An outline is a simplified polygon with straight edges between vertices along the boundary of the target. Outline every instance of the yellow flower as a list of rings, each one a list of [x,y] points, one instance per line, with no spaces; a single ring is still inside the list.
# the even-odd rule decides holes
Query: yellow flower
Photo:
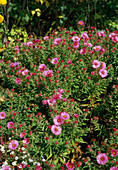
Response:
[[[0,23],[2,23],[4,19],[2,15],[0,15]]]
[[[0,0],[0,5],[6,5],[7,4],[7,0]]]
[[[0,52],[1,52],[6,49],[5,47],[1,48],[0,46]]]

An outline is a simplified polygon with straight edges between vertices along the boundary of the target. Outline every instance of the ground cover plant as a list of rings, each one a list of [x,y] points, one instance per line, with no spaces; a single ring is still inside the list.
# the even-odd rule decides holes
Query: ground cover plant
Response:
[[[5,46],[4,50],[1,50],[0,67],[1,95],[0,99],[0,165],[2,170],[8,169],[17,169],[56,170],[60,169],[73,170],[86,169],[95,170],[102,169],[117,170],[118,168],[118,120],[118,74],[117,76],[118,68],[118,52],[117,48],[118,38],[118,31],[111,32],[107,29],[103,31],[99,31],[94,27],[87,31],[84,31],[84,22],[80,20],[76,31],[70,29],[64,28],[59,29],[58,31],[54,30],[51,34],[46,36],[42,39],[35,39],[32,35],[28,37],[26,44],[18,39],[12,43],[8,41],[4,44]]]

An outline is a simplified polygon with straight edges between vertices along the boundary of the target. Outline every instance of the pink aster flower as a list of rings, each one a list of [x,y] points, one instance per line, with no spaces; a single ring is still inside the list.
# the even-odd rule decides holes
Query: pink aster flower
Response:
[[[47,40],[49,39],[49,36],[46,36],[42,39]]]
[[[80,117],[79,116],[79,115],[75,113],[73,116],[76,118]]]
[[[78,24],[79,25],[84,25],[84,22],[83,21],[79,21]]]
[[[103,165],[106,163],[107,163],[108,158],[106,154],[105,153],[101,153],[97,155],[97,163]]]
[[[74,42],[73,44],[73,48],[76,49],[81,45],[77,42]]]
[[[82,55],[86,53],[86,49],[84,48],[80,50],[80,54]]]
[[[27,69],[23,71],[22,74],[24,76],[28,74],[29,72],[29,70]]]
[[[57,100],[58,98],[58,100],[62,98],[62,97],[61,93],[57,92],[57,93],[53,95],[53,99]]]
[[[21,132],[20,134],[20,138],[22,138],[26,136],[26,133],[25,132]]]
[[[85,39],[89,39],[89,38],[86,32],[83,32],[81,35],[81,37]]]
[[[53,58],[51,62],[53,64],[57,64],[59,59],[60,58]]]
[[[92,67],[95,68],[101,67],[100,66],[100,62],[98,60],[94,60],[93,63]]]
[[[61,38],[57,38],[53,41],[54,45],[59,45],[61,43],[62,39]]]
[[[117,35],[114,33],[110,33],[109,35],[109,39],[110,37],[111,39]]]
[[[92,48],[96,51],[100,51],[101,49],[101,47],[100,46],[96,46]]]
[[[98,31],[98,36],[103,37],[105,37],[105,35],[104,31],[100,31],[99,33]]]
[[[21,79],[19,78],[15,78],[16,85],[17,84],[21,84]]]
[[[56,102],[56,100],[52,99],[48,99],[47,101],[49,105],[49,106],[53,106]]]
[[[30,142],[29,143],[29,138],[26,138],[22,141],[24,141],[24,143],[28,145]]]
[[[62,129],[61,128],[61,127],[56,125],[52,125],[51,130],[53,134],[57,135],[61,134]]]
[[[69,60],[68,59],[67,64],[71,64],[72,62],[73,61]]]
[[[70,162],[66,163],[66,168],[67,166],[68,170],[74,170],[75,169],[75,165],[74,167],[73,163],[68,163]]]
[[[19,144],[17,140],[13,140],[15,141],[11,141],[9,144],[9,148],[12,150],[15,150],[18,146]]]
[[[42,170],[42,167],[38,165],[37,165],[35,170]]]
[[[106,66],[105,62],[102,62],[101,64],[102,68],[104,68],[105,70]]]
[[[5,119],[6,115],[6,113],[2,111],[1,113],[0,111],[0,119]]]
[[[49,102],[47,100],[42,100],[43,105],[45,105]]]
[[[118,170],[118,168],[114,166],[109,169],[111,170]]]
[[[107,69],[106,71],[103,67],[103,69],[100,69],[99,74],[100,76],[104,78],[105,77],[107,76]]]
[[[84,43],[85,46],[92,47],[92,44],[90,43]]]
[[[7,125],[8,129],[10,129],[14,127],[14,123],[12,122],[8,122]]]
[[[59,125],[63,124],[63,120],[61,116],[59,115],[58,115],[54,117],[53,120],[53,121],[55,125]]]
[[[103,48],[101,48],[101,50],[102,54],[106,52],[107,51]]]
[[[58,91],[58,92],[62,94],[63,92],[64,94],[64,90],[59,88]]]
[[[7,165],[3,166],[2,165],[2,170],[10,170],[11,168]]]
[[[43,72],[43,75],[46,77],[52,77],[53,75],[53,71],[51,70],[47,70]]]
[[[71,117],[70,116],[67,112],[61,112],[61,115],[62,119],[67,120]]]
[[[27,41],[27,46],[32,46],[33,44],[32,40],[31,42],[30,40],[28,43]]]
[[[40,64],[42,65],[39,65],[39,71],[43,71],[48,67],[44,64]]]
[[[111,156],[114,157],[116,157],[118,154],[117,150],[115,149],[114,148],[111,152]]]
[[[79,42],[80,40],[81,39],[77,36],[73,36],[75,37],[72,37],[72,40],[75,42]]]

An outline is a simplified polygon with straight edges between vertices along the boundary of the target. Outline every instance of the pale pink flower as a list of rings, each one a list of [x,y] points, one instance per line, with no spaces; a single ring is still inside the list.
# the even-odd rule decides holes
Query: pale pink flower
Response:
[[[118,170],[118,168],[114,166],[109,169],[111,170]]]
[[[75,42],[79,42],[80,40],[81,39],[77,36],[73,36],[75,37],[72,37],[72,40]]]
[[[112,38],[112,40],[115,44],[116,43],[118,42],[118,36],[116,36]]]
[[[94,73],[92,70],[91,75],[95,75],[95,71]]]
[[[111,152],[111,156],[114,157],[116,157],[118,154],[117,150],[115,149],[114,148]]]
[[[82,55],[86,53],[86,49],[84,48],[80,50],[80,54]]]
[[[80,117],[79,116],[79,115],[75,113],[73,116],[76,118]]]
[[[83,21],[79,21],[78,24],[79,25],[84,25],[84,22]]]
[[[93,63],[92,67],[95,68],[101,67],[100,66],[100,62],[98,60],[94,60]]]
[[[21,79],[19,78],[15,78],[16,85],[17,84],[21,84]]]
[[[27,69],[23,71],[22,74],[24,76],[28,74],[29,72],[29,70]]]
[[[62,119],[67,120],[71,117],[70,116],[67,112],[61,112],[61,115]]]
[[[49,105],[49,106],[53,106],[56,102],[56,100],[52,99],[48,99],[47,101]]]
[[[49,39],[49,36],[46,36],[42,39],[47,40]]]
[[[101,153],[97,155],[97,163],[103,165],[106,163],[107,163],[108,159],[107,155],[105,153]]]
[[[86,32],[83,32],[81,35],[81,37],[85,39],[89,39],[89,38]]]
[[[73,48],[76,49],[81,45],[77,42],[74,42],[73,44]]]
[[[102,54],[106,52],[106,51],[103,47],[101,50]]]
[[[65,98],[63,98],[63,101],[66,102],[68,100]]]
[[[64,94],[64,90],[59,88],[58,91],[58,92],[62,94],[63,92]]]
[[[11,141],[9,144],[9,148],[12,150],[15,150],[18,146],[19,144],[17,140],[13,140],[15,141]]]
[[[85,46],[92,47],[92,44],[90,43],[84,43]]]
[[[39,71],[43,71],[48,67],[44,64],[40,64],[42,65],[39,65]]]
[[[4,165],[3,167],[2,165],[2,170],[10,170],[11,169],[8,165]]]
[[[30,40],[28,43],[27,41],[27,46],[32,46],[33,44],[32,40],[31,42]]]
[[[107,76],[107,69],[106,71],[103,67],[103,69],[100,69],[99,74],[100,76],[104,78],[105,77]]]
[[[53,58],[51,62],[53,64],[57,64],[59,59],[60,58]]]
[[[72,62],[73,61],[69,60],[68,59],[67,64],[71,64]]]
[[[101,64],[102,68],[106,68],[106,66],[105,62],[102,62]]]
[[[100,51],[101,49],[101,47],[100,46],[96,46],[92,48],[96,51]]]
[[[43,105],[45,105],[49,102],[47,100],[42,100]]]
[[[12,122],[8,122],[7,125],[8,129],[10,129],[14,127],[14,123]]]
[[[110,37],[111,39],[117,35],[114,33],[110,33],[109,35],[109,39]]]
[[[53,75],[53,71],[51,70],[47,70],[43,72],[43,75],[46,77],[52,77]]]
[[[24,143],[28,145],[30,142],[29,143],[29,138],[25,138],[24,141]]]
[[[1,113],[0,111],[0,119],[5,119],[6,115],[6,113],[2,111]]]
[[[22,138],[26,136],[26,133],[25,132],[21,132],[20,134],[20,138]]]
[[[51,128],[52,133],[56,135],[62,134],[61,133],[62,130],[61,127],[56,125],[52,125]]]
[[[57,38],[53,41],[54,45],[59,45],[61,43],[62,39],[61,38]]]
[[[105,35],[104,31],[100,31],[99,33],[98,31],[98,36],[103,37],[105,37]]]
[[[75,165],[74,167],[73,163],[68,163],[70,162],[66,163],[66,168],[67,166],[68,170],[74,170],[75,169]]]
[[[62,97],[61,93],[57,92],[57,93],[53,95],[53,99],[57,100],[58,98],[58,100],[62,98]]]
[[[55,125],[59,125],[63,124],[63,120],[61,116],[59,115],[58,115],[54,117],[53,120],[53,121]]]

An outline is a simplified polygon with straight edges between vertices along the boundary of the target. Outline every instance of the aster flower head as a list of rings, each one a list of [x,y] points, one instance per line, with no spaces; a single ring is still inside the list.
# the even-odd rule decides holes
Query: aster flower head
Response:
[[[63,92],[64,94],[64,90],[59,88],[58,91],[58,92],[62,94]]]
[[[75,37],[72,37],[72,40],[75,42],[79,42],[80,40],[81,39],[77,36],[73,36]]]
[[[54,45],[59,45],[61,43],[62,39],[61,38],[57,38],[53,41]]]
[[[80,50],[80,54],[82,55],[86,53],[86,49],[84,48]]]
[[[22,138],[26,136],[26,133],[25,132],[21,132],[20,134],[20,138]]]
[[[60,58],[53,58],[51,62],[53,64],[57,64],[59,59]]]
[[[17,140],[13,140],[15,141],[11,141],[9,144],[9,149],[14,150],[18,147],[19,144]]]
[[[39,65],[39,71],[43,71],[48,67],[44,64],[40,64],[42,65]]]
[[[47,40],[49,39],[49,36],[46,36],[42,39]]]
[[[30,40],[28,43],[27,41],[27,46],[32,46],[33,44],[32,40],[31,42]]]
[[[84,43],[85,46],[92,47],[92,44],[90,43]]]
[[[81,35],[81,37],[85,39],[89,39],[89,38],[86,32],[83,32]]]
[[[46,77],[52,77],[53,75],[53,71],[51,70],[47,70],[43,72],[43,75]]]
[[[10,129],[14,127],[14,123],[12,122],[8,122],[7,125],[8,129]]]
[[[11,170],[11,168],[7,165],[3,166],[2,165],[2,170]]]
[[[16,85],[17,84],[21,84],[21,79],[19,78],[15,78]]]
[[[118,170],[118,168],[114,166],[109,169],[111,170]]]
[[[79,25],[84,25],[84,22],[83,21],[79,21],[78,24]]]
[[[100,31],[99,33],[98,31],[98,36],[103,37],[105,37],[105,35],[104,31]]]
[[[56,102],[56,100],[54,99],[48,99],[47,102],[49,105],[49,106],[53,106]]]
[[[67,166],[68,170],[74,170],[75,169],[75,165],[74,167],[73,163],[68,163],[70,162],[66,163],[66,168]]]
[[[1,113],[0,111],[0,119],[5,119],[6,115],[6,113],[2,111]]]
[[[59,115],[58,115],[54,117],[53,121],[55,125],[59,125],[63,124],[63,120],[61,116]]]
[[[23,143],[27,144],[27,146],[30,142],[29,143],[29,138],[25,138],[23,141]]]
[[[102,68],[106,68],[106,66],[105,62],[102,62],[101,64]]]
[[[56,125],[52,125],[51,130],[53,134],[57,135],[61,134],[62,129],[61,128],[61,127]]]
[[[62,119],[67,120],[71,117],[70,116],[67,112],[61,112],[61,115]]]
[[[53,99],[57,100],[58,98],[58,100],[62,98],[62,94],[58,92],[57,93],[53,95]]]
[[[107,155],[105,153],[101,153],[97,155],[97,163],[103,165],[106,163],[107,163],[108,159]]]
[[[101,49],[101,47],[100,46],[96,46],[92,48],[96,51],[100,51]]]
[[[23,71],[22,74],[24,76],[28,74],[29,72],[29,70],[27,69]]]
[[[114,148],[111,152],[111,156],[114,157],[116,157],[118,154],[117,150],[115,149]]]
[[[73,48],[76,49],[80,46],[79,42],[74,42],[73,44]]]
[[[100,68],[99,75],[103,78],[107,76],[107,69],[106,71],[103,67],[101,70]]]
[[[95,68],[101,67],[100,66],[100,62],[98,60],[94,60],[93,63],[92,67]]]

